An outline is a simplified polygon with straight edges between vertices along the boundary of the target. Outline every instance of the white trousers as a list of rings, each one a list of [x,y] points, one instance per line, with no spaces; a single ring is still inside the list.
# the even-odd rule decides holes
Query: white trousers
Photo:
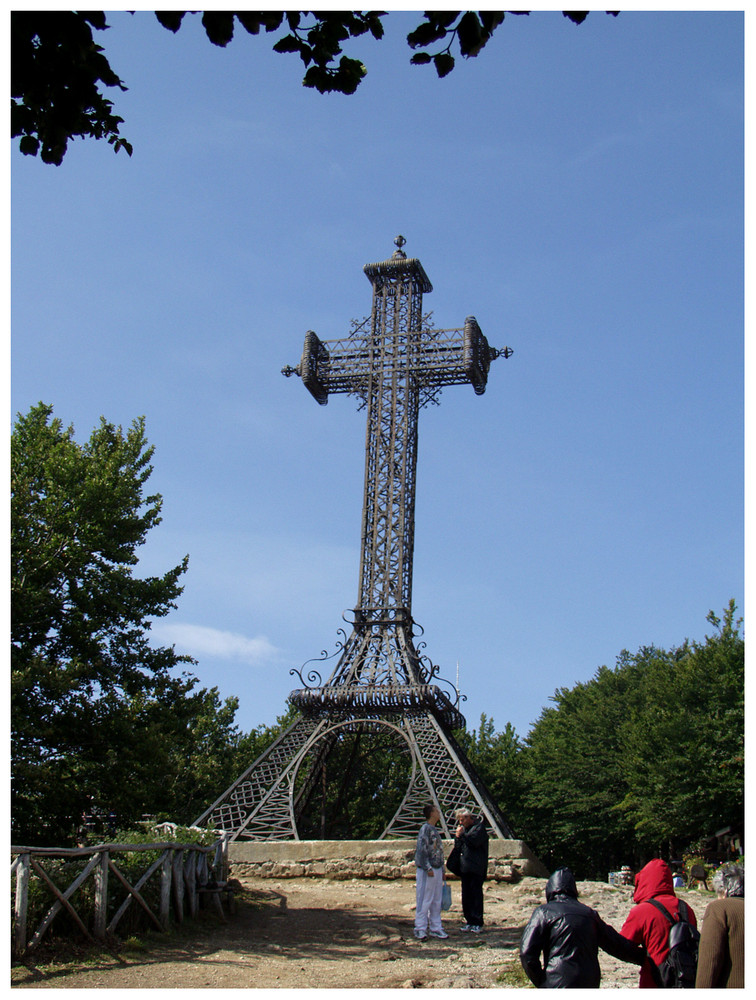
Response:
[[[443,930],[441,920],[441,909],[443,882],[443,869],[433,869],[433,876],[429,876],[425,869],[416,868],[416,908],[414,928],[418,932],[425,934],[429,931],[436,933]]]

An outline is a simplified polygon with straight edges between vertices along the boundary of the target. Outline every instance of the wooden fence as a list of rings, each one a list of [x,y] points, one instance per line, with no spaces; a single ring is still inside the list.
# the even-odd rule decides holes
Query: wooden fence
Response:
[[[223,880],[227,871],[227,838],[223,837],[212,846],[169,842],[145,844],[103,844],[92,847],[66,849],[58,848],[11,847],[11,872],[14,894],[13,953],[17,958],[36,948],[58,914],[65,911],[88,941],[103,941],[114,934],[123,916],[134,902],[144,911],[152,925],[162,931],[168,930],[171,919],[181,924],[187,910],[190,917],[196,916],[201,895],[210,899],[223,917],[220,895],[228,891]],[[30,879],[36,873],[54,901],[35,929],[28,927]],[[83,869],[64,890],[58,887],[44,867],[44,861],[77,858],[87,859]],[[131,884],[114,861],[119,855],[159,851],[161,855]],[[91,876],[94,884],[94,906],[88,905],[90,913],[82,919],[71,898]],[[126,894],[124,901],[108,921],[108,898],[110,875]],[[159,907],[149,906],[141,891],[151,879],[159,883]]]

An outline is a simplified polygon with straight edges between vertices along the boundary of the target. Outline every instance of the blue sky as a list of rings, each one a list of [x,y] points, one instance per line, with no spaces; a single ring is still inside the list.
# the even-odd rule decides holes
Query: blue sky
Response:
[[[225,51],[211,45],[194,17],[173,37],[148,13],[117,12],[100,42],[129,91],[111,93],[134,157],[92,141],[74,142],[59,169],[12,152],[12,414],[45,400],[83,441],[101,417],[125,425],[143,413],[155,454],[151,487],[164,496],[163,521],[144,546],[140,573],[161,573],[190,555],[178,610],[153,627],[156,638],[196,657],[199,682],[241,700],[236,722],[245,730],[275,721],[296,681],[288,671],[336,646],[342,613],[357,601],[365,417],[346,396],[319,407],[297,379],[283,379],[280,368],[297,364],[308,328],[325,340],[342,336],[370,310],[370,286],[361,267],[391,255],[400,232],[435,286],[424,302],[438,328],[458,327],[473,313],[492,345],[515,350],[493,364],[485,396],[454,386],[420,416],[413,615],[425,631],[426,652],[452,682],[458,672],[470,726],[484,713],[526,735],[556,689],[585,681],[624,650],[704,638],[707,613],[743,597],[743,12],[594,13],[579,27],[552,11],[508,18],[485,50],[440,81],[431,67],[412,67],[405,38],[418,16],[391,12],[383,43],[360,38],[346,51],[364,60],[369,74],[354,96],[320,95],[301,86],[301,61],[271,52],[271,39],[239,33]]]

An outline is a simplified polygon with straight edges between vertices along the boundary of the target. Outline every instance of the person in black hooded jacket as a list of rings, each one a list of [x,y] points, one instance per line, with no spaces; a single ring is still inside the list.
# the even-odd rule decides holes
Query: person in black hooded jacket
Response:
[[[601,976],[598,954],[599,947],[622,961],[642,966],[646,956],[645,947],[630,942],[602,920],[597,912],[579,901],[575,879],[569,868],[563,867],[553,872],[546,885],[546,903],[536,908],[527,924],[520,943],[520,958],[524,971],[537,988],[599,988]]]
[[[456,812],[457,824],[455,836],[455,846],[460,848],[460,873],[462,906],[465,923],[461,926],[462,931],[482,932],[484,922],[484,904],[483,885],[488,872],[489,838],[483,818],[474,816],[468,809],[461,809]]]

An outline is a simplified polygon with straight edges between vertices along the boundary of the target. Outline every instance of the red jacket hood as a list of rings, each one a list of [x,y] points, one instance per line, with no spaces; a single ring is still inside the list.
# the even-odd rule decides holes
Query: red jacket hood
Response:
[[[669,866],[662,859],[653,859],[635,876],[635,888],[633,899],[634,903],[641,903],[658,895],[675,895],[673,885],[673,878]]]

